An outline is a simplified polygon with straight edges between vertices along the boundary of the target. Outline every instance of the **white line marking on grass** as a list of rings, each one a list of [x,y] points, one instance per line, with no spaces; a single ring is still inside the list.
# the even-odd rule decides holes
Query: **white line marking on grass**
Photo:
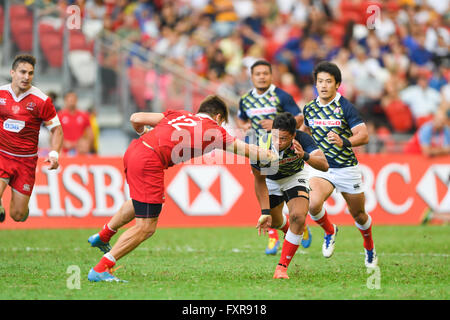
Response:
[[[148,247],[139,247],[134,250],[141,251],[151,251],[162,252],[166,251],[181,252],[198,253],[211,252],[211,250],[207,250],[192,248],[191,246],[187,246],[179,247],[181,246],[171,247]],[[28,246],[24,247],[0,247],[0,252],[22,252],[20,251],[30,252],[37,251],[46,252],[62,250],[61,248],[55,247],[31,247]],[[423,253],[419,252],[415,253],[409,252],[400,253],[382,252],[376,252],[380,256],[409,256],[413,257],[417,256],[422,257],[441,257],[446,258],[450,257],[450,254],[444,253]],[[245,247],[245,249],[241,248],[232,248],[230,251],[234,253],[251,253],[258,250]],[[336,254],[339,255],[364,255],[364,252],[341,252],[337,251]],[[77,252],[80,251],[93,249],[88,247],[84,248],[76,247],[72,249]],[[296,254],[309,254],[312,252],[308,250],[303,250],[299,249]],[[219,252],[225,252],[229,250],[216,250]]]

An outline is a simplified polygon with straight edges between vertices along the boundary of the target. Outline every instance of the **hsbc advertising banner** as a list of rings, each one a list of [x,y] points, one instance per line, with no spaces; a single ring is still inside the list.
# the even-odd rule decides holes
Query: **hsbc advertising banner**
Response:
[[[37,169],[36,182],[29,204],[30,215],[27,221],[22,223],[13,222],[8,213],[11,190],[7,188],[2,200],[7,212],[6,222],[0,224],[0,229],[55,228],[99,228],[115,214],[125,200],[129,199],[129,192],[123,172],[122,158],[78,157],[76,158],[62,158],[59,170],[50,171],[40,158]],[[260,209],[255,196],[253,178],[249,164],[239,159],[232,164],[206,164],[200,165],[198,160],[167,169],[165,175],[166,200],[158,223],[159,227],[251,226],[255,226],[260,213]],[[429,208],[438,213],[450,213],[450,156],[432,159],[419,156],[391,155],[358,155],[365,185],[366,211],[371,214],[375,224],[419,224],[424,213]],[[344,200],[340,194],[334,192],[326,204],[328,212],[332,217],[334,224],[354,224],[353,220],[348,211]],[[314,223],[308,218],[310,224]]]

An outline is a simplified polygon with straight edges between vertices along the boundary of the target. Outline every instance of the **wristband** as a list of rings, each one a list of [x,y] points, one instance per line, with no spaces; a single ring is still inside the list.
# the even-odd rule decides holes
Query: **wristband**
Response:
[[[57,159],[57,161],[59,157],[59,153],[57,151],[53,150],[49,152],[48,156],[49,158],[52,157]]]
[[[144,126],[144,127],[143,131],[139,133],[139,132],[136,133],[140,136],[141,136],[147,132],[148,131],[147,127]]]
[[[270,209],[262,209],[261,211],[261,215],[270,215]]]
[[[348,148],[352,147],[352,146],[351,142],[347,139],[345,138],[341,138],[343,142],[343,147],[347,147]]]
[[[304,154],[303,159],[302,157],[303,161],[307,162],[305,161],[308,161],[310,158],[310,154],[309,153],[305,151]]]

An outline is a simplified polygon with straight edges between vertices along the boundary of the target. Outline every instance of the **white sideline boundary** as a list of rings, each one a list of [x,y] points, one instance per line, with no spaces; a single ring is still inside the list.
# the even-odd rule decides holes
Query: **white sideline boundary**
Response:
[[[202,250],[190,247],[190,246],[177,246],[173,247],[139,247],[134,250],[140,251],[153,252],[151,251],[160,252],[169,251],[178,252],[201,253],[212,252],[209,250]],[[54,247],[30,247],[0,247],[0,252],[31,252],[35,251],[48,252],[62,250]],[[444,253],[424,253],[420,252],[414,253],[410,252],[398,253],[394,253],[390,252],[386,253],[381,252],[377,252],[378,256],[421,256],[429,257],[427,256],[446,258],[450,257],[450,254]],[[258,249],[251,249],[247,247],[245,248],[233,248],[227,252],[238,253],[251,253]],[[338,255],[364,255],[364,252],[342,252],[336,251],[335,254]],[[95,249],[87,246],[84,248],[80,248],[78,247],[72,249],[75,251],[79,251]],[[299,249],[296,254],[304,254],[306,255],[311,253],[310,250],[305,250]],[[222,250],[218,250],[216,251],[225,252]]]

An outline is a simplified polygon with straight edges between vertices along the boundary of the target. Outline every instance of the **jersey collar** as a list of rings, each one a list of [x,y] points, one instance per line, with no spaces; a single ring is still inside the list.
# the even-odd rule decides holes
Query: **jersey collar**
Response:
[[[252,89],[252,95],[257,98],[261,98],[268,94],[270,92],[274,91],[276,88],[277,87],[273,84],[271,84],[267,90],[262,94],[258,94],[256,88]]]
[[[17,97],[12,89],[12,87],[10,83],[7,88],[10,93],[12,96],[15,102],[19,102],[20,101],[24,98],[30,94],[33,87],[31,85],[30,89],[25,92],[21,94]]]
[[[333,100],[328,103],[329,104],[323,105],[321,104],[318,96],[316,99],[316,102],[318,106],[322,107],[326,107],[333,103],[333,102],[337,101],[341,98],[341,94],[338,92],[337,91],[336,95]]]
[[[203,118],[207,118],[215,122],[216,122],[210,115],[203,113],[197,113],[196,116]]]

